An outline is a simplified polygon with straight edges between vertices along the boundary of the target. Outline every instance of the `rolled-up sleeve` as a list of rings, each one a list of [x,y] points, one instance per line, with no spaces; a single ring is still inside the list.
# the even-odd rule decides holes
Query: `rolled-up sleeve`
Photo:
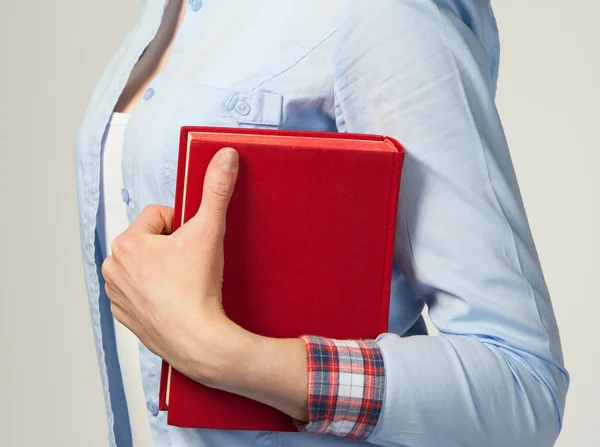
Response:
[[[381,413],[384,393],[385,373],[382,352],[375,340],[340,340],[314,335],[304,335],[300,337],[307,343],[308,405],[309,423],[294,420],[299,430],[319,434],[331,434],[352,439],[366,439],[372,434]]]
[[[559,433],[569,379],[563,364],[559,335],[548,291],[534,245],[503,130],[495,105],[488,56],[479,40],[454,14],[424,0],[382,0],[375,2],[353,2],[337,38],[335,81],[336,120],[339,131],[389,135],[399,140],[406,148],[396,230],[395,261],[416,295],[423,300],[440,335],[402,337],[393,333],[380,334],[375,341],[383,359],[385,382],[382,407],[373,411],[376,417],[366,439],[376,445],[423,447],[456,446],[552,446]],[[391,300],[402,300],[401,296],[392,294]],[[540,164],[545,155],[540,147]]]

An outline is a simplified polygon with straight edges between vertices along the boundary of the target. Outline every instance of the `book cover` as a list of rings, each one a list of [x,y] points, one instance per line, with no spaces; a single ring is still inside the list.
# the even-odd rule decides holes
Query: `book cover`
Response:
[[[240,156],[239,171],[234,192],[229,203],[224,248],[223,306],[229,318],[246,329],[264,336],[283,338],[311,334],[340,339],[374,338],[388,329],[390,288],[397,207],[404,150],[395,139],[382,136],[340,133],[184,126],[181,130],[174,212],[174,231],[195,214],[200,206],[205,171],[210,161],[219,149],[227,146],[235,148]],[[159,409],[168,411],[167,424],[183,427],[281,431],[297,431],[291,417],[269,406],[241,396],[204,386],[183,375],[163,361],[160,386]]]

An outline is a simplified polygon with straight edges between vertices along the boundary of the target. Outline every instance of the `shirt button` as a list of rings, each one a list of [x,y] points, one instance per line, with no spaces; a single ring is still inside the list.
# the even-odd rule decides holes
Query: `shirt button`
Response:
[[[154,89],[150,87],[145,92],[143,96],[143,99],[146,101],[150,100],[154,95],[155,94],[155,90]]]
[[[121,197],[124,203],[128,204],[130,200],[130,198],[128,190],[125,188],[124,187],[121,191]]]
[[[202,7],[202,0],[189,0],[189,3],[193,11],[195,12],[199,11]]]
[[[245,116],[249,114],[251,109],[250,106],[246,101],[240,100],[235,105],[235,110],[240,114]]]
[[[157,416],[159,412],[159,410],[156,404],[152,401],[148,401],[147,403],[147,407],[150,412],[152,415],[153,416]]]

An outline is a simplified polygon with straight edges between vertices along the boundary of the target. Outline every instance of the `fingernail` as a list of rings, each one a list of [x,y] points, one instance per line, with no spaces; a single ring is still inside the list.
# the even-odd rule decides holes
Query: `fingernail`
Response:
[[[235,150],[231,148],[226,148],[223,152],[220,157],[220,165],[222,169],[228,171],[232,171],[236,169],[238,165],[238,155]]]

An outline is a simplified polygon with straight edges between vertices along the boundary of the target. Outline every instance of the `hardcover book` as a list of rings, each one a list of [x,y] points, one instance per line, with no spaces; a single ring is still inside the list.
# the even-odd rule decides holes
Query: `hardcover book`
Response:
[[[223,147],[232,147],[239,152],[239,171],[234,191],[228,206],[224,242],[223,307],[229,318],[249,331],[269,337],[286,338],[309,334],[341,339],[374,338],[388,329],[389,304],[396,218],[404,150],[394,138],[382,136],[344,133],[183,126],[180,133],[173,226],[174,232],[196,213],[200,205],[205,172],[212,157]],[[279,431],[298,431],[291,417],[271,407],[244,397],[205,386],[183,375],[163,361],[160,384],[159,409],[168,411],[166,423],[182,427]]]

